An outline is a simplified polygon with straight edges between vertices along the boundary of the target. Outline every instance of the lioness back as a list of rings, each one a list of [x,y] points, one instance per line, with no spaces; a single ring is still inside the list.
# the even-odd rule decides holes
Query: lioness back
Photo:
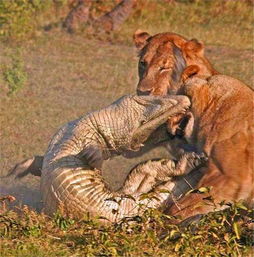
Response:
[[[221,180],[225,175],[225,184],[222,183],[222,188],[219,188],[219,182],[216,186],[218,191],[216,195],[216,200],[236,200],[245,199],[247,202],[253,198],[253,139],[253,134],[254,130],[253,123],[254,96],[253,92],[250,88],[240,81],[231,77],[223,75],[215,75],[206,81],[198,78],[193,78],[186,81],[185,88],[185,93],[192,99],[192,110],[195,121],[193,133],[191,139],[191,143],[197,145],[199,149],[203,149],[210,157],[206,174],[200,182],[199,186],[204,186],[214,185],[212,180],[217,177],[216,181]],[[231,187],[227,186],[227,182],[231,183]]]

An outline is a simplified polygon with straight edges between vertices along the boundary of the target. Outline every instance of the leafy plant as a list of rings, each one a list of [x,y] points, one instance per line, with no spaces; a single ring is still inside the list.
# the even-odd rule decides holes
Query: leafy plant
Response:
[[[60,212],[56,212],[54,217],[54,221],[57,226],[62,230],[66,230],[68,229],[70,225],[74,224],[74,220],[67,217],[64,217]]]
[[[66,4],[66,0],[58,0],[54,1],[50,0],[0,0],[0,37],[7,39],[23,40],[26,39],[34,34],[38,28],[40,24],[39,18],[41,14],[46,13],[50,8],[54,7],[58,8]],[[52,9],[51,13],[54,14]]]
[[[4,79],[7,83],[9,88],[8,96],[9,94],[9,96],[15,93],[22,88],[25,84],[27,80],[27,76],[28,77],[24,67],[24,64],[19,54],[17,52],[15,56],[14,53],[11,57],[11,64],[10,64],[5,67],[4,66],[3,75]]]

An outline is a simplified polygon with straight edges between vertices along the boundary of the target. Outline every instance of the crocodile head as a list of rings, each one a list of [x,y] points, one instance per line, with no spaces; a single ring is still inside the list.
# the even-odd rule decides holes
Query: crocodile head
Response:
[[[188,97],[184,96],[163,96],[165,97],[142,95],[144,96],[128,95],[119,99],[109,106],[99,111],[97,117],[99,121],[98,123],[98,130],[106,143],[107,148],[119,154],[129,150],[132,151],[137,151],[154,131],[169,119],[179,114],[185,113],[190,106],[190,101]]]

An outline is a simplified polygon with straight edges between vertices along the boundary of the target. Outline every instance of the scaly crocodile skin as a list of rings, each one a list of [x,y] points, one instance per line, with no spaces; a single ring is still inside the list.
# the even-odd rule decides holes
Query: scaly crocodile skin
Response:
[[[136,199],[142,193],[151,189],[157,183],[172,175],[181,175],[197,165],[192,159],[196,160],[198,156],[182,158],[182,162],[176,165],[174,161],[168,160],[153,162],[154,174],[147,172],[147,168],[150,164],[142,164],[134,169],[130,174],[123,188],[117,192],[111,192],[101,175],[102,161],[111,158],[116,154],[120,154],[128,150],[138,150],[150,135],[170,117],[186,111],[190,105],[189,99],[184,96],[169,96],[165,97],[128,95],[121,98],[109,106],[101,110],[90,113],[79,119],[70,122],[60,128],[53,138],[44,157],[42,170],[41,185],[45,213],[52,214],[59,208],[69,215],[76,217],[82,217],[88,212],[94,216],[102,216],[111,221],[116,221],[123,217],[138,214],[139,210],[137,203],[153,207],[157,207],[168,197],[167,193],[157,193],[159,201],[155,200],[144,200],[136,202],[129,198],[121,197],[125,194],[131,193]],[[139,185],[144,184],[144,173],[148,174],[151,178],[142,189]],[[113,198],[119,200],[117,204],[115,200],[106,200]],[[160,171],[163,166],[164,173]]]

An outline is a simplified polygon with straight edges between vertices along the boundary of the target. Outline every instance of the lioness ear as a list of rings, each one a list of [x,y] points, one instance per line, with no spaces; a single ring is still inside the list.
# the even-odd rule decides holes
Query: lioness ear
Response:
[[[198,73],[200,70],[199,66],[195,65],[189,65],[191,66],[187,66],[184,70],[181,76],[181,77],[184,83],[188,78],[189,78],[197,74],[198,74]]]
[[[142,31],[139,29],[134,33],[133,38],[133,40],[138,50],[141,50],[147,43],[147,39],[151,37],[149,33]]]
[[[187,51],[191,51],[199,54],[202,55],[204,54],[204,43],[199,41],[196,39],[192,39],[188,41],[187,42],[184,47]]]

